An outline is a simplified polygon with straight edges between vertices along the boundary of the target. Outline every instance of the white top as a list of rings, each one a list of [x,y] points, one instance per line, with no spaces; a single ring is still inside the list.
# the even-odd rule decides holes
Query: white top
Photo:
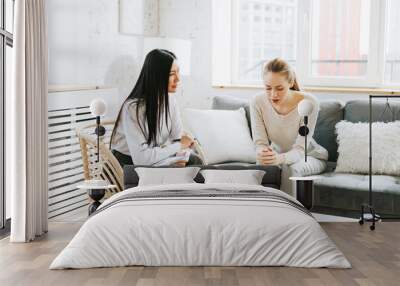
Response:
[[[160,121],[161,127],[157,134],[157,140],[158,146],[148,146],[146,136],[142,132],[137,121],[136,110],[137,103],[136,100],[128,100],[123,106],[120,119],[111,148],[119,152],[132,157],[132,160],[135,165],[153,165],[169,157],[173,156],[180,150],[181,146],[180,142],[173,143],[172,141],[180,139],[182,134],[182,124],[179,109],[173,96],[169,96],[169,107],[168,128],[165,119],[164,111]],[[144,115],[144,107],[139,107],[139,119],[143,121]],[[147,124],[141,122],[146,134],[148,131]]]
[[[257,152],[271,144],[276,152],[284,154],[284,164],[291,164],[304,159],[304,150],[305,138],[298,133],[299,127],[303,124],[304,118],[298,114],[297,107],[285,115],[279,114],[273,107],[264,93],[255,96],[252,100],[250,105],[251,115],[251,121],[253,140],[256,146]],[[309,156],[324,160],[328,160],[328,151],[316,143],[312,136],[313,136],[319,110],[319,104],[316,98],[310,94],[304,94],[304,99],[309,99],[314,105],[312,113],[308,118],[308,127],[310,132],[307,137],[307,152]]]

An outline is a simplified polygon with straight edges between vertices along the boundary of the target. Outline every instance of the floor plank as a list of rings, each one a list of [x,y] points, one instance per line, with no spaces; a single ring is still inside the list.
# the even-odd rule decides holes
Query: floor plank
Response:
[[[10,244],[7,238],[0,241],[0,285],[4,286],[13,285],[68,285],[109,285],[164,286],[197,285],[201,286],[216,285],[242,286],[287,285],[303,285],[307,286],[328,285],[388,286],[399,285],[398,276],[400,268],[400,222],[386,222],[378,224],[376,231],[370,231],[367,225],[361,226],[353,222],[326,222],[321,224],[330,237],[344,253],[352,264],[353,269],[314,269],[279,267],[129,267],[76,270],[64,270],[50,271],[48,267],[57,254],[63,249],[80,227],[83,222],[50,222],[49,233],[29,244]]]

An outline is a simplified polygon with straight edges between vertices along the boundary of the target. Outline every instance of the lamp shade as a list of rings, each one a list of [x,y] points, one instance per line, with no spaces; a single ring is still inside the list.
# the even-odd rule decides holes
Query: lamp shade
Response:
[[[98,116],[103,116],[106,112],[106,102],[101,99],[94,99],[93,101],[92,99],[90,106],[90,110],[92,114],[93,115],[97,117]]]
[[[312,101],[311,101],[307,99],[303,99],[298,105],[298,114],[303,117],[306,116],[310,116],[313,110],[313,105]]]
[[[164,49],[172,52],[176,55],[178,64],[180,68],[180,73],[182,76],[186,76],[190,75],[191,63],[191,41],[187,40],[173,38],[161,37],[144,37],[143,52],[143,58],[145,58],[147,54],[151,51],[155,49]]]

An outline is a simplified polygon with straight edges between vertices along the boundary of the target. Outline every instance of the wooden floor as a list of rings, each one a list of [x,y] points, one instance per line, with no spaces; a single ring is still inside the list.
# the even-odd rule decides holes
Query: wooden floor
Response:
[[[0,286],[35,285],[69,286],[80,285],[165,285],[169,286],[188,285],[293,285],[400,285],[400,222],[389,222],[378,224],[375,232],[370,231],[367,225],[361,226],[354,222],[342,223],[320,223],[331,238],[345,254],[352,264],[353,268],[348,270],[334,269],[311,269],[280,267],[135,267],[109,268],[82,270],[48,270],[49,265],[55,257],[66,245],[82,224],[81,222],[68,223],[51,222],[49,234],[29,244],[10,244],[7,238],[0,241]]]

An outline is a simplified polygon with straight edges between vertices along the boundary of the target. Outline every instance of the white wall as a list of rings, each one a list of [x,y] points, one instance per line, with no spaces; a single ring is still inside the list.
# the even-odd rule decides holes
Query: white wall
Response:
[[[96,85],[118,87],[121,93],[127,94],[133,86],[140,71],[141,66],[143,41],[141,36],[126,35],[119,33],[119,0],[50,0],[47,3],[48,15],[49,63],[49,85]]]

